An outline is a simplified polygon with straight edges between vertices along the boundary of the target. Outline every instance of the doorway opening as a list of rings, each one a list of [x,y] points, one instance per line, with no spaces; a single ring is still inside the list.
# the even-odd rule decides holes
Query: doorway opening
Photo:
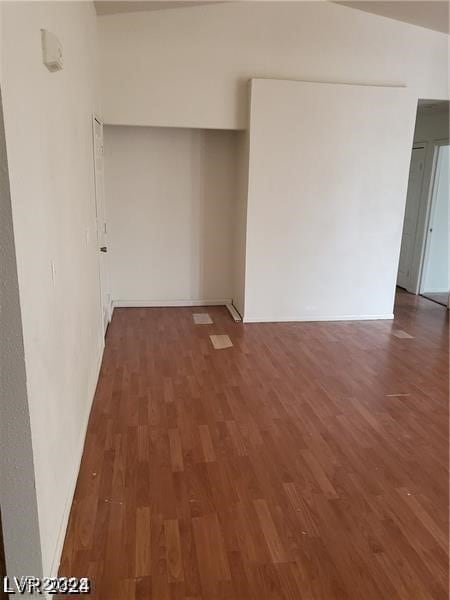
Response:
[[[236,250],[238,235],[243,219],[239,211],[241,192],[240,165],[243,160],[244,131],[165,127],[144,127],[107,125],[104,129],[106,209],[108,217],[109,269],[113,307],[207,306],[232,304],[237,296],[239,273],[243,271],[243,253]],[[237,301],[237,310],[243,310]]]
[[[450,228],[449,203],[449,101],[419,100],[418,105],[411,160],[397,280],[397,286],[413,294],[419,294],[444,306],[448,306],[450,284],[449,269],[449,232]]]

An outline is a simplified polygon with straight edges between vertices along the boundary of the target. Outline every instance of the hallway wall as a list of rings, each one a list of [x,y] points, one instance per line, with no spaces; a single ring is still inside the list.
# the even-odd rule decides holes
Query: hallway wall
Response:
[[[32,573],[36,576],[42,575],[42,561],[30,420],[27,390],[21,311],[20,307],[15,244],[12,217],[8,168],[2,106],[0,98],[0,477],[0,585],[3,590],[1,575],[7,575],[3,570],[7,561],[8,574]]]
[[[43,575],[54,575],[57,569],[82,451],[87,421],[96,384],[103,345],[99,291],[98,250],[96,240],[92,131],[92,112],[98,108],[96,82],[96,15],[91,2],[6,2],[1,5],[3,16],[2,41],[2,78],[6,139],[10,176],[12,213],[15,238],[28,398],[33,452]],[[50,29],[62,42],[64,69],[51,74],[42,63],[41,28]],[[30,564],[26,572],[14,573],[18,575],[33,574]]]

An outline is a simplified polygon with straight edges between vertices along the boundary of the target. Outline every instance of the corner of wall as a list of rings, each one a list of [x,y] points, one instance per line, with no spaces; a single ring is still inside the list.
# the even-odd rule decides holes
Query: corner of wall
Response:
[[[0,501],[7,573],[12,576],[30,574],[41,576],[43,571],[37,497],[27,387],[22,324],[14,237],[3,116],[0,97],[0,300],[0,399],[0,424],[1,428],[0,443],[0,470],[1,474]]]

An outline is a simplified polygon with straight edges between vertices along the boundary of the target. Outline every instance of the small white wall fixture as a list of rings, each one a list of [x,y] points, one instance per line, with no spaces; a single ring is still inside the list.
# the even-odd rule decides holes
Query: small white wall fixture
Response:
[[[41,37],[43,57],[43,62],[44,64],[50,72],[55,72],[63,69],[63,59],[62,46],[56,35],[44,29],[41,29]]]

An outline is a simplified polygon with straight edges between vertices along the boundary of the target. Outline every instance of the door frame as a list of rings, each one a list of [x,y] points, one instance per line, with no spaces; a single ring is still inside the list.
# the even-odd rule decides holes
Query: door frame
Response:
[[[95,206],[96,228],[96,235],[98,263],[99,290],[101,314],[101,325],[104,337],[106,334],[107,329],[112,317],[112,310],[111,301],[108,301],[106,307],[106,315],[107,319],[105,322],[103,301],[105,292],[108,299],[110,297],[110,290],[105,290],[105,281],[108,281],[107,273],[103,272],[105,268],[105,263],[100,254],[100,249],[101,241],[99,237],[99,229],[100,225],[99,220],[99,204],[97,194],[97,183],[99,175],[96,166],[96,141],[95,126],[97,122],[102,127],[102,139],[103,137],[103,120],[95,111],[92,115],[92,131],[93,153],[94,183]],[[103,204],[105,204],[105,198],[103,198]],[[103,210],[105,210],[105,206],[103,206]]]
[[[416,251],[418,236],[419,224],[420,226],[425,181],[427,160],[429,149],[429,144],[426,140],[425,142],[416,142],[412,145],[410,167],[411,170],[412,156],[413,151],[423,149],[424,153],[422,176],[420,186],[418,206],[414,231],[412,247],[412,254],[408,268],[409,274],[407,278],[407,284],[405,288],[408,292],[417,293],[414,289],[417,269],[416,266]],[[409,189],[409,184],[408,186],[404,214],[404,220],[406,215]],[[403,242],[403,236],[405,224],[403,220],[402,236],[401,241],[400,251],[401,253]],[[398,282],[398,271],[396,285],[400,285],[402,287]]]
[[[431,142],[432,148],[432,159],[430,179],[426,197],[426,206],[424,224],[421,233],[421,242],[418,268],[414,294],[420,294],[421,292],[422,282],[424,274],[425,263],[429,250],[429,229],[433,211],[433,199],[435,191],[436,183],[437,167],[439,150],[441,146],[449,145],[449,138],[434,140]]]

